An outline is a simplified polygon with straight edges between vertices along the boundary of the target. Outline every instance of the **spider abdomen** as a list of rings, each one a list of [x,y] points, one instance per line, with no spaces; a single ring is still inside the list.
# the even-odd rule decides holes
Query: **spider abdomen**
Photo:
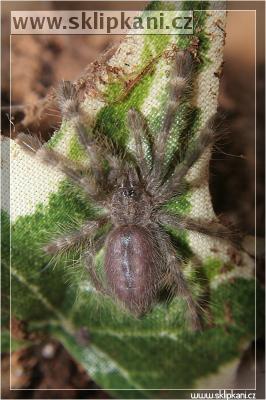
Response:
[[[138,316],[144,314],[150,309],[155,297],[155,290],[157,286],[156,261],[154,257],[156,252],[155,245],[148,230],[143,227],[135,225],[127,225],[116,228],[110,235],[107,242],[105,260],[105,269],[108,285],[113,293],[125,306],[129,311]]]

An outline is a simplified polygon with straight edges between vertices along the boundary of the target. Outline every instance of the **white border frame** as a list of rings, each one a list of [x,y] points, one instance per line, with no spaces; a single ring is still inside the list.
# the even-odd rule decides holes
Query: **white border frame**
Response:
[[[128,389],[90,388],[83,389],[51,388],[45,388],[41,389],[35,388],[11,388],[11,314],[11,291],[11,244],[12,240],[11,233],[11,225],[10,227],[10,375],[9,373],[10,382],[9,391],[27,391],[31,390],[48,391],[71,391],[75,390],[82,391],[158,391],[164,390],[169,391],[200,392],[204,391],[210,393],[220,391],[230,392],[231,391],[240,392],[244,392],[244,393],[257,390],[256,380],[257,370],[257,351],[256,340],[255,343],[255,354],[254,358],[255,364],[255,370],[254,374],[255,388],[247,388],[243,389],[239,388],[229,388],[225,389],[221,388],[205,388],[201,389],[197,388],[180,388],[170,389],[162,388],[158,389],[150,388],[145,388],[136,389],[132,388]],[[256,252],[257,246],[256,240],[257,224],[256,217],[257,219],[256,206],[257,196],[256,192],[257,188],[257,174],[256,163],[257,149],[256,145],[257,135],[256,128],[257,130],[257,123],[256,119],[257,113],[257,103],[256,99],[257,93],[256,83],[257,81],[256,70],[257,56],[256,52],[257,36],[256,28],[257,18],[257,10],[225,10],[219,9],[219,11],[225,11],[232,12],[236,11],[247,12],[254,12],[255,16],[255,55],[254,59],[255,73],[254,81],[255,87],[255,91],[254,95],[255,99],[255,108],[254,110],[255,122],[255,193],[254,197],[255,205],[255,277],[256,275]],[[11,89],[12,77],[12,71],[11,67],[12,55],[11,47],[12,45],[12,36],[10,33],[10,108],[10,117],[12,114],[11,98],[12,93]],[[257,314],[257,306],[256,302],[257,298],[257,291],[256,278],[255,281],[255,335],[256,338]],[[30,1],[37,2],[45,2],[45,0],[19,0],[21,3]],[[10,138],[11,136],[11,131],[12,123],[10,123]],[[61,1],[66,1],[73,2],[73,0],[58,0]],[[96,0],[100,2],[106,2],[106,0]],[[138,2],[142,2],[146,0],[134,0]],[[10,161],[10,177],[11,175],[11,159]],[[192,10],[195,11],[209,11],[207,10]],[[250,0],[240,0],[246,2],[250,2]],[[216,2],[216,0],[208,0],[211,2]],[[233,2],[239,2],[239,0],[233,0]],[[113,0],[118,2],[124,0]],[[257,0],[260,2],[264,2],[264,0]],[[7,0],[5,2],[11,2],[13,1]],[[166,2],[170,0],[160,0]],[[222,1],[226,3],[226,0],[218,0]],[[191,0],[196,1],[198,0]]]

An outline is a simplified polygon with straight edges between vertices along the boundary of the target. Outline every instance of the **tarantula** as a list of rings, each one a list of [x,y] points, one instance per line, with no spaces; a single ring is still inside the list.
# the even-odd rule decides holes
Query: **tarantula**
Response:
[[[71,249],[80,244],[85,244],[83,259],[92,283],[96,290],[117,300],[130,312],[139,318],[152,308],[162,288],[168,288],[170,292],[183,297],[186,301],[192,327],[196,329],[200,327],[200,319],[197,302],[195,301],[182,272],[181,259],[171,241],[170,236],[164,227],[171,226],[179,230],[192,230],[211,236],[225,237],[225,228],[217,222],[208,223],[190,218],[183,215],[173,215],[163,207],[173,197],[179,196],[188,190],[188,184],[185,180],[188,171],[214,141],[214,133],[210,120],[189,145],[183,160],[175,165],[170,176],[165,158],[165,149],[182,96],[188,86],[193,68],[193,60],[189,51],[179,51],[176,55],[169,86],[169,93],[162,128],[150,144],[152,159],[151,163],[145,156],[144,138],[148,136],[148,128],[143,115],[135,109],[129,109],[127,116],[127,124],[135,143],[129,158],[111,148],[105,140],[99,140],[92,129],[88,132],[75,85],[68,82],[62,83],[58,93],[59,102],[63,117],[71,119],[80,143],[88,155],[90,162],[89,173],[85,174],[75,168],[74,163],[52,149],[42,145],[38,139],[21,133],[17,139],[18,143],[46,163],[59,169],[76,185],[84,191],[88,198],[104,210],[101,216],[94,220],[87,221],[78,230],[56,238],[43,249],[50,255]],[[94,256],[103,245],[105,249],[104,269],[105,278],[100,277],[94,265]],[[112,227],[96,239],[99,228],[108,224]],[[103,160],[108,160],[108,168],[103,164]]]

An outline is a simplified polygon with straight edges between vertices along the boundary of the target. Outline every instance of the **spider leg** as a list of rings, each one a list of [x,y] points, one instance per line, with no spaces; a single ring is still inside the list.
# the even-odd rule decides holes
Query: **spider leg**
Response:
[[[159,212],[157,216],[159,224],[168,225],[175,227],[178,229],[183,230],[195,231],[209,236],[223,239],[231,241],[235,245],[240,244],[240,239],[236,233],[231,231],[230,229],[215,221],[211,221],[211,222],[179,215],[172,215],[167,213]]]
[[[127,119],[128,127],[131,133],[134,138],[135,146],[135,157],[139,168],[143,178],[146,179],[150,171],[150,167],[147,160],[145,156],[144,141],[147,137],[146,136],[147,129],[146,122],[144,117],[141,113],[134,109],[130,109],[128,112]]]
[[[173,124],[178,107],[179,107],[181,98],[187,87],[192,70],[192,55],[187,51],[181,51],[177,53],[176,61],[171,75],[168,101],[166,105],[166,111],[161,132],[156,136],[154,143],[154,152],[153,169],[151,175],[152,181],[154,179],[153,186],[155,182],[160,185],[165,173],[164,161],[165,155],[165,151],[170,132]]]
[[[165,286],[170,288],[171,293],[182,297],[186,301],[187,305],[188,320],[190,325],[193,330],[201,330],[201,323],[199,315],[200,308],[198,303],[194,299],[190,290],[187,284],[181,268],[181,262],[177,257],[176,252],[170,241],[169,237],[164,233],[163,238],[160,242],[161,252],[166,255],[166,265]]]
[[[102,279],[98,274],[96,271],[95,265],[91,258],[92,257],[86,256],[86,269],[89,275],[91,281],[95,289],[103,295],[106,296],[111,296],[111,294],[110,292],[104,284]]]
[[[187,174],[189,170],[193,165],[202,155],[208,146],[214,143],[215,139],[214,131],[212,127],[213,121],[213,117],[209,119],[209,120],[205,126],[200,132],[198,137],[190,143],[184,159],[182,163],[178,164],[174,171],[173,175],[167,180],[157,192],[158,194],[158,199],[166,201],[172,197],[176,189],[180,184]]]
[[[77,230],[65,235],[62,235],[54,239],[48,244],[43,247],[44,251],[48,254],[56,254],[60,253],[65,252],[83,244],[85,242],[92,239],[95,234],[99,228],[108,222],[108,218],[103,218],[93,221],[87,221]]]
[[[80,102],[78,96],[78,91],[74,85],[69,81],[63,81],[59,87],[58,92],[58,100],[61,111],[64,117],[73,123],[79,142],[89,156],[91,169],[97,183],[103,187],[106,187],[107,173],[106,169],[104,168],[103,161],[104,158],[108,159],[111,170],[114,164],[119,164],[115,160],[119,156],[110,155],[110,143],[107,143],[107,138],[100,138],[95,135],[92,128],[85,126],[83,113],[80,107]]]
[[[189,325],[192,330],[201,330],[202,324],[199,316],[201,310],[199,304],[195,301],[187,284],[184,276],[181,270],[181,266],[177,260],[173,261],[168,264],[169,269],[169,273],[168,278],[172,286],[171,291],[173,294],[181,296],[186,301],[187,307],[187,317]]]
[[[96,270],[95,261],[95,257],[98,251],[100,250],[104,243],[106,238],[107,232],[106,234],[100,237],[89,250],[86,251],[84,256],[85,266],[88,273],[91,281],[95,289],[103,295],[112,297],[112,293],[111,292],[105,285],[103,281],[102,277],[100,277]]]
[[[97,184],[93,177],[87,175],[87,176],[82,175],[80,169],[76,169],[80,167],[80,166],[73,162],[56,151],[47,147],[43,146],[41,141],[36,137],[22,133],[17,136],[16,141],[23,149],[23,150],[40,159],[44,163],[49,166],[55,167],[60,171],[64,173],[72,182],[79,186],[94,200],[100,200],[100,189]],[[81,167],[83,170],[85,169]]]

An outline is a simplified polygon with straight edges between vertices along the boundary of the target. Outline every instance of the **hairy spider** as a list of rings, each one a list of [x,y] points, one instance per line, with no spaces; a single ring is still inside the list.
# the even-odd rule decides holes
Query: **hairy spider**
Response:
[[[85,174],[78,170],[72,162],[54,150],[42,145],[38,139],[21,133],[16,141],[25,149],[36,155],[44,162],[57,168],[84,191],[90,200],[94,202],[104,210],[102,215],[94,220],[86,221],[80,229],[55,239],[44,248],[48,254],[56,254],[70,249],[82,243],[85,247],[83,258],[92,283],[96,290],[117,300],[130,312],[138,317],[147,313],[155,303],[162,288],[167,288],[172,293],[183,297],[186,301],[192,327],[196,329],[200,327],[200,320],[197,303],[194,299],[182,272],[181,259],[171,241],[170,236],[164,228],[168,225],[180,230],[191,230],[215,237],[224,237],[227,229],[217,222],[208,223],[181,215],[173,215],[163,207],[171,198],[179,196],[189,189],[185,179],[188,171],[214,141],[214,134],[210,120],[190,144],[182,162],[176,164],[170,174],[165,159],[165,149],[179,104],[189,82],[193,67],[192,55],[187,51],[180,51],[176,55],[169,86],[169,96],[162,128],[151,142],[146,122],[142,114],[134,109],[130,109],[127,116],[128,127],[134,139],[134,148],[129,157],[114,150],[106,140],[99,139],[93,130],[88,131],[78,97],[78,91],[69,81],[61,84],[58,94],[59,103],[64,117],[72,121],[80,143],[87,152],[90,162],[89,172]],[[105,250],[104,268],[105,278],[100,277],[94,265],[95,254],[103,245]],[[143,137],[147,139],[145,143],[149,143],[152,156],[151,163],[145,156],[145,146]],[[96,237],[99,227],[107,225],[111,226],[108,232]],[[103,159],[108,161],[109,169],[103,164]]]

